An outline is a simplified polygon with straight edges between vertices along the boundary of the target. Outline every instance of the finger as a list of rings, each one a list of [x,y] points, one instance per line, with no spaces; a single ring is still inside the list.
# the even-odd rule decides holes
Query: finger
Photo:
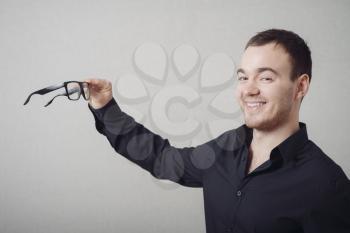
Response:
[[[105,86],[109,84],[109,81],[105,79],[87,79],[86,82],[88,82],[90,85],[95,86],[101,87]]]
[[[89,84],[89,88],[91,92],[92,91],[100,89],[102,85],[101,82],[101,80],[99,79],[87,79],[83,81],[87,82]]]
[[[85,79],[87,80],[83,80],[86,82],[93,85],[97,85],[100,81],[100,79]]]

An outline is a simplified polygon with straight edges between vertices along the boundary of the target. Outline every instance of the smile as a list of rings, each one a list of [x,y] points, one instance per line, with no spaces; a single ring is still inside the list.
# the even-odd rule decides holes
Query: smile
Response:
[[[246,107],[247,105],[248,109],[257,109],[261,107],[267,103],[265,102],[246,102]]]

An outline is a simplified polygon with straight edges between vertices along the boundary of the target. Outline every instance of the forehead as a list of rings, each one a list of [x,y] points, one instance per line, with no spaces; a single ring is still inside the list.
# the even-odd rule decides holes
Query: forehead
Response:
[[[286,73],[290,74],[292,66],[290,57],[283,47],[274,43],[270,43],[260,46],[249,46],[243,53],[241,61],[240,68],[247,72],[253,72],[257,70],[262,67],[268,67],[273,69],[277,71],[282,74],[286,72]]]

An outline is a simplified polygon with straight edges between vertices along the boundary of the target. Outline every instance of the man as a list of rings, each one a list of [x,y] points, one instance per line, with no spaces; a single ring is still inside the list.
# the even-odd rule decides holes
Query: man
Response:
[[[311,59],[310,50],[302,38],[290,31],[273,29],[259,33],[250,39],[243,54],[240,67],[237,71],[238,82],[236,94],[245,118],[245,124],[238,128],[225,132],[216,138],[196,147],[175,148],[165,139],[149,130],[122,111],[112,96],[112,88],[109,81],[96,79],[89,79],[91,95],[89,106],[95,118],[97,130],[106,136],[117,152],[147,170],[154,176],[161,179],[168,179],[185,186],[203,188],[205,205],[206,229],[208,233],[235,232],[247,232],[286,233],[291,232],[320,233],[324,232],[331,233],[350,232],[350,182],[340,167],[335,163],[314,143],[308,139],[306,125],[299,121],[299,110],[303,97],[307,94],[311,78]]]

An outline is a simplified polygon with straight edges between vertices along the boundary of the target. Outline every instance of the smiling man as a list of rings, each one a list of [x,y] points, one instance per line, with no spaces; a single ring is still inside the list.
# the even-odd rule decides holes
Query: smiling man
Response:
[[[171,180],[185,186],[203,188],[206,225],[207,233],[235,232],[240,233],[341,233],[350,232],[350,182],[340,167],[333,161],[313,142],[309,140],[305,123],[299,122],[299,111],[303,97],[307,94],[311,78],[311,58],[310,51],[303,39],[291,31],[273,29],[261,32],[251,38],[246,47],[237,74],[238,81],[236,95],[244,115],[245,123],[239,128],[226,131],[214,139],[196,147],[175,148],[165,139],[147,129],[121,110],[113,97],[111,84],[108,80],[94,79],[85,80],[90,83],[90,94],[89,107],[95,118],[97,130],[107,138],[116,152],[147,170],[156,178]]]
[[[252,171],[262,163],[269,159],[271,150],[295,132],[299,130],[299,110],[302,99],[307,93],[311,76],[311,57],[309,49],[304,41],[298,36],[291,32],[276,30],[270,30],[261,33],[252,38],[247,45],[241,61],[241,67],[237,70],[238,84],[236,92],[241,108],[243,112],[246,126],[253,129],[253,137],[250,147],[250,167],[248,172]]]

